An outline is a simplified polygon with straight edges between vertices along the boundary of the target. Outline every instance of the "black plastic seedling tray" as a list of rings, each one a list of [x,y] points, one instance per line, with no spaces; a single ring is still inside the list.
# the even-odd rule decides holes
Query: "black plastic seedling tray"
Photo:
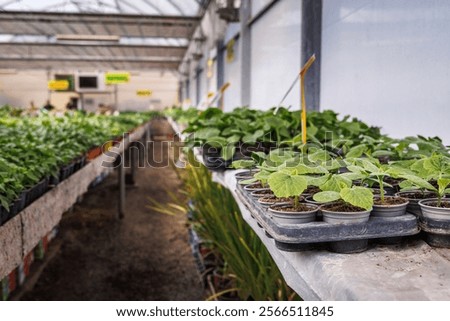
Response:
[[[450,221],[434,220],[420,216],[419,224],[422,231],[425,232],[425,240],[429,245],[437,247],[450,248]]]
[[[401,237],[418,234],[420,231],[416,216],[409,214],[397,217],[389,218],[370,218],[368,222],[364,223],[340,224],[331,224],[321,221],[317,221],[304,224],[280,225],[272,219],[270,214],[267,209],[263,207],[253,199],[247,191],[243,190],[242,186],[238,184],[237,191],[239,196],[243,202],[249,209],[253,216],[257,221],[259,226],[264,229],[267,235],[274,239],[276,245],[280,250],[289,251],[296,251],[317,249],[326,247],[334,252],[343,253],[352,253],[361,252],[367,249],[368,240],[379,240],[385,244],[391,241],[396,241],[401,240]]]

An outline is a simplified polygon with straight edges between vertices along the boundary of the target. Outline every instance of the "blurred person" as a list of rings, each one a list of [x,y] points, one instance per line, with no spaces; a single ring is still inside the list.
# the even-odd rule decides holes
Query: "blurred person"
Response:
[[[50,102],[50,100],[47,100],[46,104],[42,107],[44,110],[51,111],[55,109],[55,108]]]

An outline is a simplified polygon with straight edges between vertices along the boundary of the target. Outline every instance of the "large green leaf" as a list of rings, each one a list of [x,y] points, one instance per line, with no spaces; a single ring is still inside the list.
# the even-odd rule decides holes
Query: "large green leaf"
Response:
[[[408,168],[397,166],[399,165],[394,165],[387,169],[386,171],[390,176],[395,177],[397,178],[402,176],[403,175],[414,175],[413,171],[412,171]]]
[[[353,147],[349,149],[345,156],[348,158],[352,158],[361,157],[368,149],[368,147],[366,145],[362,144]]]
[[[216,137],[220,135],[220,130],[216,128],[208,127],[209,128],[204,128],[200,129],[195,132],[195,138],[198,139],[203,140],[207,140],[212,137]]]
[[[441,173],[442,173],[445,166],[443,162],[443,160],[442,155],[434,155],[430,157],[429,157],[424,160],[423,167],[430,172],[434,174]]]
[[[216,148],[221,148],[225,146],[230,145],[234,146],[234,144],[230,144],[225,138],[219,136],[215,136],[210,138],[205,141],[205,144]]]
[[[318,150],[308,155],[309,160],[312,162],[316,162],[321,161],[319,162],[324,162],[330,159],[330,154],[325,150]]]
[[[414,185],[420,188],[426,189],[429,190],[436,191],[436,188],[427,181],[420,177],[415,175],[405,174],[407,175],[401,175],[401,177],[412,183]]]
[[[424,165],[425,159],[419,159],[413,164],[412,164],[410,168],[419,175],[419,176],[423,178],[427,177],[430,173],[430,171],[425,168]]]
[[[225,160],[230,160],[233,156],[235,152],[236,149],[235,146],[231,145],[227,145],[221,149],[221,157]]]
[[[308,184],[306,177],[295,175],[291,175],[286,173],[280,172],[275,172],[270,175],[268,179],[268,183],[271,189],[277,197],[288,197],[300,195],[307,188]]]
[[[262,164],[263,162],[267,157],[267,155],[263,152],[259,152],[259,151],[257,152],[252,152],[251,156],[255,161],[258,164]]]
[[[318,202],[322,203],[326,203],[335,201],[340,199],[341,197],[339,192],[331,191],[321,191],[323,192],[319,192],[313,195],[313,199]]]
[[[226,138],[226,139],[228,143],[232,143],[233,144],[239,142],[241,140],[241,136],[236,134],[233,135]]]
[[[375,175],[378,175],[374,173],[379,173],[381,172],[379,168],[374,164],[370,161],[366,159],[362,159],[360,160],[364,169],[369,172]]]
[[[367,210],[371,210],[373,205],[373,194],[371,190],[363,187],[354,186],[351,188],[344,188],[340,191],[340,195],[343,200],[348,203],[355,206],[363,208]]]
[[[450,178],[440,178],[437,180],[438,188],[439,186],[438,190],[440,195],[444,195],[445,193],[446,188],[450,185]]]
[[[359,173],[350,172],[346,172],[346,173],[339,174],[339,176],[352,181],[363,179],[365,176]]]
[[[271,116],[264,119],[264,121],[272,128],[280,128],[286,125],[285,124],[285,123],[281,118],[273,116]]]
[[[9,206],[10,204],[8,198],[4,197],[6,196],[0,195],[0,203],[9,213]]]
[[[233,161],[233,163],[231,165],[232,168],[239,169],[245,169],[253,167],[255,164],[256,163],[252,160],[248,160],[242,159],[244,160],[239,160]]]
[[[293,172],[299,174],[297,175],[308,174],[327,174],[329,173],[328,170],[321,166],[309,165],[301,164],[299,164],[294,167],[289,169]]]
[[[343,188],[352,186],[352,181],[346,177],[345,177],[341,175],[332,175],[323,185],[319,186],[321,190],[326,191],[331,191],[340,192]]]
[[[329,175],[325,175],[318,177],[306,176],[308,181],[308,185],[310,186],[314,186],[318,187],[324,184],[328,181],[329,177]]]
[[[273,173],[270,172],[265,170],[262,170],[258,172],[253,176],[260,181],[265,184],[268,180],[269,176]]]
[[[246,143],[256,143],[257,141],[261,141],[261,139],[264,134],[265,133],[261,130],[257,130],[253,133],[249,133],[245,135],[242,139],[243,142]]]

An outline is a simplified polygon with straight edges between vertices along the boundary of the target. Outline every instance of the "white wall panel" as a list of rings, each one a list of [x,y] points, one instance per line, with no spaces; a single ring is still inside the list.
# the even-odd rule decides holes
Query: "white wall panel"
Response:
[[[277,105],[285,93],[300,70],[301,53],[300,52],[301,48],[300,44],[301,38],[301,1],[295,0],[281,0],[252,25],[251,34],[251,58],[252,62],[251,67],[251,107],[261,109],[268,109],[273,106]],[[295,87],[285,101],[283,105],[287,106],[292,105],[294,110],[299,108],[299,87]]]
[[[223,96],[224,106],[224,111],[230,111],[236,107],[241,106],[241,72],[240,49],[240,43],[239,38],[235,41],[234,50],[234,59],[228,63],[226,56],[226,51],[224,55],[224,83],[229,82],[230,84],[229,88],[225,92]]]
[[[449,39],[450,21],[450,0],[324,0],[323,7],[321,98],[321,109],[331,108],[343,114],[352,114],[374,125],[382,126],[386,133],[398,138],[410,135],[440,136],[446,143],[450,145],[450,86],[450,43]]]
[[[273,1],[271,0],[251,0],[251,10],[252,16],[256,15],[259,12],[267,5]]]
[[[164,73],[152,71],[144,72],[131,73],[130,82],[125,84],[118,84],[118,102],[120,110],[148,110],[149,108],[156,109],[172,105],[176,102],[178,79],[173,73],[165,72]],[[37,107],[42,107],[45,103],[48,96],[47,83],[47,71],[30,70],[28,71],[20,71],[10,74],[0,74],[0,106],[7,103],[19,107],[29,107],[32,100]],[[91,104],[85,104],[86,109],[94,112],[100,103],[111,105],[114,103],[114,88],[107,86],[106,90],[110,93],[100,94],[85,94],[84,96]],[[67,103],[71,97],[77,97],[78,93],[63,93],[53,92],[51,95],[51,102],[58,110],[64,110]],[[145,97],[137,96],[136,90],[149,89],[154,93],[149,97]],[[75,73],[69,71],[61,72],[62,73]]]

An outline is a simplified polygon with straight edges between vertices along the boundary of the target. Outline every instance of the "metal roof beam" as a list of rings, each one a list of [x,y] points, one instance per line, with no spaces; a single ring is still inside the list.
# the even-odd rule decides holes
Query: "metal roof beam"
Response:
[[[93,13],[75,13],[69,14],[65,13],[31,12],[0,12],[1,33],[7,34],[54,35],[56,27],[63,25],[80,33],[90,32],[91,34],[102,35],[113,35],[129,37],[140,37],[142,32],[148,37],[190,38],[200,21],[199,17],[162,16],[130,15],[119,14],[101,15]],[[26,27],[33,24],[33,28]]]
[[[100,44],[102,43],[88,44],[84,44],[82,45],[74,43],[67,44],[51,43],[8,42],[0,43],[0,52],[7,54],[13,54],[23,52],[31,55],[40,53],[48,55],[56,54],[59,55],[68,54],[72,56],[83,55],[87,55],[94,52],[90,49],[106,49],[106,53],[95,51],[95,55],[101,55],[106,57],[123,56],[131,54],[131,56],[148,57],[148,56],[153,57],[157,56],[162,57],[183,57],[187,49],[186,46],[179,47],[175,46],[160,46],[138,45]]]
[[[82,13],[50,12],[20,11],[0,11],[0,20],[9,20],[32,21],[51,23],[56,21],[61,22],[77,22],[81,20],[88,22],[97,22],[99,19],[116,23],[118,22],[127,24],[135,24],[137,20],[143,25],[147,24],[152,25],[156,23],[164,24],[166,23],[179,24],[196,23],[200,22],[201,16],[188,16],[166,15],[125,14],[116,14]]]
[[[112,57],[83,55],[75,56],[57,56],[35,55],[0,55],[0,60],[21,61],[46,61],[50,62],[59,61],[88,61],[92,62],[96,61],[111,62],[149,62],[174,63],[179,63],[181,60],[181,58],[173,57],[142,57],[138,56],[134,57],[130,56],[116,56]]]
[[[174,49],[182,51],[187,49],[189,47],[185,46],[158,45],[136,44],[119,44],[113,43],[91,42],[63,42],[65,43],[57,42],[20,42],[22,41],[2,42],[0,40],[0,46],[8,45],[19,46],[37,46],[44,47],[42,46],[57,47],[95,47],[118,48],[133,48],[156,49],[162,49],[169,50]]]
[[[81,69],[90,71],[95,70],[109,70],[114,69],[127,70],[131,71],[136,70],[140,71],[145,70],[172,70],[176,71],[178,67],[178,62],[116,62],[113,67],[110,62],[96,61],[45,61],[41,60],[37,61],[27,61],[5,60],[0,60],[0,68],[5,69],[19,69],[28,70],[32,69],[39,70],[44,70],[48,68],[56,69],[79,70]]]

